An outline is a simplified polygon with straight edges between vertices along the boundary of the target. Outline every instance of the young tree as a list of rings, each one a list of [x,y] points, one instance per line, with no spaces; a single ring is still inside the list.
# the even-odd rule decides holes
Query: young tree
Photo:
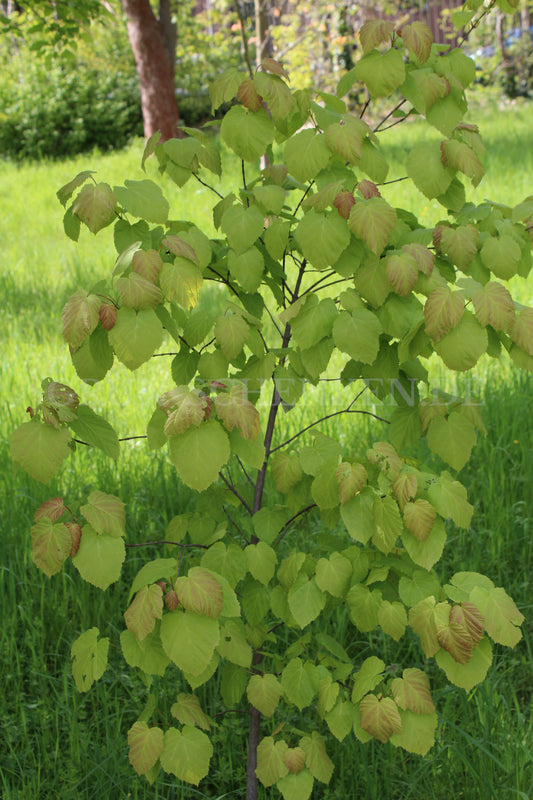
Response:
[[[170,375],[147,422],[147,445],[154,450],[165,447],[183,483],[199,494],[195,513],[177,513],[157,542],[162,555],[145,563],[131,584],[120,643],[126,663],[149,683],[170,673],[167,695],[148,695],[146,707],[129,731],[130,762],[152,782],[161,769],[196,786],[209,772],[215,714],[238,708],[249,714],[246,800],[256,800],[259,786],[276,787],[286,800],[308,800],[315,782],[330,783],[333,771],[327,737],[376,739],[424,756],[433,745],[437,719],[425,658],[433,658],[450,683],[467,691],[483,680],[492,662],[492,641],[512,647],[520,640],[523,616],[505,590],[475,571],[446,574],[436,568],[447,541],[446,521],[467,529],[474,511],[458,478],[484,425],[476,406],[430,387],[424,360],[436,357],[451,371],[468,372],[485,352],[497,359],[504,349],[518,366],[533,369],[533,310],[514,303],[504,281],[531,271],[532,198],[512,208],[485,200],[479,207],[465,201],[464,181],[481,182],[484,149],[477,126],[464,122],[465,89],[475,78],[474,64],[457,49],[442,53],[423,24],[415,23],[397,32],[390,22],[365,23],[359,34],[364,56],[319,105],[312,90],[290,91],[283,66],[269,58],[253,76],[234,70],[221,76],[211,88],[213,108],[232,103],[221,124],[222,139],[241,162],[242,183],[223,197],[208,179],[222,174],[218,148],[205,132],[189,129],[186,140],[148,141],[142,163],[154,156],[159,169],[179,185],[197,178],[213,201],[214,238],[175,216],[156,181],[148,179],[111,187],[83,171],[59,191],[67,234],[77,241],[82,223],[95,235],[112,224],[117,255],[110,279],[75,293],[62,310],[63,331],[77,373],[88,385],[104,379],[116,359],[132,371],[171,348]],[[102,590],[119,580],[127,548],[144,544],[126,541],[125,509],[120,499],[96,489],[73,515],[70,502],[56,497],[38,508],[31,533],[33,561],[51,577],[70,559],[83,578]],[[41,402],[11,437],[12,458],[38,480],[52,479],[78,442],[118,457],[118,434],[68,386],[46,379]],[[379,145],[382,133],[401,119],[403,109],[420,114],[440,135],[415,144],[406,158],[407,181],[444,210],[432,229],[387,201],[388,162]],[[308,388],[329,377],[341,380],[350,398],[288,436],[279,412],[303,405]],[[106,669],[109,638],[93,626],[72,644],[73,674],[79,691],[87,691]],[[360,447],[320,432],[320,422],[333,418],[352,420],[355,413],[374,416],[378,431],[372,446]],[[373,128],[348,112],[342,99],[356,82],[364,84],[372,99],[391,97],[392,110]],[[338,615],[348,616],[355,632],[381,631],[359,652],[347,651],[335,625]],[[406,454],[421,437],[447,466],[438,474]],[[210,681],[221,687],[219,705],[203,709],[196,689]],[[399,656],[388,666],[380,655],[384,636],[397,643]],[[385,402],[381,413],[360,405],[367,392]],[[149,724],[156,707],[172,697],[160,712],[177,724]],[[416,658],[400,667],[405,639]],[[316,711],[312,725],[294,715]],[[260,173],[257,164],[265,153],[270,164]],[[315,535],[318,520],[330,533]]]

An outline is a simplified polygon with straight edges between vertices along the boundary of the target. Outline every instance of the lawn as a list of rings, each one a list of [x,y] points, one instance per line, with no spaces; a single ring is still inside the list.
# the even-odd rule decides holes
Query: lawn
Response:
[[[115,258],[111,230],[95,237],[84,230],[78,247],[63,235],[56,190],[82,169],[97,169],[99,179],[112,184],[145,177],[140,168],[141,141],[122,152],[104,156],[94,154],[59,163],[2,164],[0,192],[4,199],[0,241],[3,263],[0,277],[2,350],[0,369],[1,471],[0,606],[4,612],[0,636],[0,667],[5,681],[0,706],[3,728],[0,749],[0,792],[4,800],[122,798],[243,798],[245,756],[241,720],[235,715],[223,716],[213,738],[216,755],[211,776],[198,788],[177,786],[161,776],[152,787],[137,778],[128,764],[125,733],[138,716],[146,695],[146,686],[126,668],[119,651],[113,651],[104,678],[84,696],[76,692],[70,670],[70,644],[81,631],[98,624],[104,634],[116,638],[126,604],[127,580],[104,593],[84,583],[71,565],[49,581],[31,562],[29,530],[35,508],[45,499],[61,493],[72,501],[92,487],[119,494],[127,504],[130,541],[146,541],[160,535],[169,519],[189,506],[191,499],[162,454],[150,454],[141,443],[124,446],[118,464],[87,452],[78,452],[51,486],[43,486],[12,469],[7,445],[9,432],[25,419],[25,409],[38,401],[40,381],[47,375],[73,386],[85,402],[108,417],[121,436],[143,433],[156,397],[170,387],[166,359],[155,359],[136,374],[116,366],[108,380],[90,389],[76,377],[60,334],[60,310],[76,288],[89,286],[111,269]],[[437,669],[431,679],[440,719],[436,745],[425,760],[374,742],[364,747],[350,736],[340,745],[330,736],[328,747],[337,768],[329,788],[315,790],[315,800],[449,800],[502,800],[533,797],[533,634],[532,621],[533,525],[533,376],[487,359],[464,378],[482,403],[487,436],[480,438],[471,460],[460,474],[476,510],[468,533],[450,527],[446,553],[438,568],[448,575],[461,569],[479,570],[507,589],[526,616],[523,641],[512,651],[496,646],[494,662],[485,683],[468,693],[444,685]],[[512,205],[532,193],[533,175],[533,105],[484,109],[478,120],[488,148],[488,175],[468,198],[478,203],[485,197]],[[175,218],[191,219],[206,229],[212,225],[202,185],[190,181],[182,191],[169,184],[165,188]],[[383,146],[391,161],[390,179],[402,177],[405,153],[421,134],[416,124],[403,124],[383,133]],[[417,194],[406,196],[405,183],[386,186],[388,201],[413,210],[424,224],[445,217],[443,208]],[[316,412],[337,402],[328,383],[309,393],[304,417],[285,416],[285,434],[301,428]],[[328,422],[320,430],[340,433],[358,450],[381,433],[366,417],[358,425]],[[341,612],[333,624],[344,632],[349,651],[364,654],[376,636],[358,634]],[[384,640],[381,647],[389,659],[414,663],[422,657],[409,640],[397,650]],[[522,303],[533,304],[532,281],[516,280],[513,293]],[[124,576],[132,578],[147,553],[128,558]],[[432,380],[443,389],[455,390],[442,373],[432,368]],[[208,687],[201,702],[209,710],[211,701]],[[230,183],[217,187],[223,194]]]

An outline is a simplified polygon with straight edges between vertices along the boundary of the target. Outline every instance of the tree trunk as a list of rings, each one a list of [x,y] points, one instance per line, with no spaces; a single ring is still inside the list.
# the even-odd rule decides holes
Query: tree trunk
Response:
[[[163,141],[177,136],[179,118],[174,85],[175,26],[171,24],[169,0],[162,0],[160,4],[160,21],[156,18],[148,0],[122,0],[127,19],[127,31],[134,56],[140,85],[144,132],[146,139],[159,130]]]

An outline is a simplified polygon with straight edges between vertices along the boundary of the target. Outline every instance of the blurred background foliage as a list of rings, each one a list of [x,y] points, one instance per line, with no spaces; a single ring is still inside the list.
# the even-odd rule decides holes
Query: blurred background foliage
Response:
[[[63,42],[45,41],[42,30],[18,14],[16,29],[5,28],[0,35],[0,156],[18,159],[70,156],[97,148],[104,151],[122,147],[133,137],[143,134],[138,78],[119,2],[112,0],[104,17],[96,19]],[[282,3],[265,0],[266,52],[284,63],[296,89],[312,83],[331,93],[344,72],[352,67],[358,55],[357,31],[365,19],[377,16],[397,19],[399,25],[411,18],[426,19],[436,2],[440,18],[436,25],[440,41],[461,39],[461,6],[454,0],[435,0],[424,7],[414,0],[388,0],[332,3],[327,0],[286,0]],[[253,55],[256,39],[254,2],[239,0],[240,4],[226,0],[179,0],[171,4],[177,29],[175,88],[181,123],[195,127],[210,118],[209,83],[226,68],[243,65],[243,38]],[[533,93],[533,2],[525,0],[512,16],[498,11],[487,15],[463,45],[476,64],[477,77],[473,101],[496,103],[522,98],[527,102]],[[354,96],[354,103],[362,104],[366,98]]]

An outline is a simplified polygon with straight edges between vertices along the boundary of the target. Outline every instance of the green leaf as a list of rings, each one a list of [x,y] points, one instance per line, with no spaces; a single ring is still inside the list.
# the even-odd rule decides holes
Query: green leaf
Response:
[[[189,725],[198,727],[204,730],[210,730],[211,724],[208,716],[203,712],[198,699],[194,694],[178,693],[177,700],[171,707],[171,714],[183,725]]]
[[[237,357],[242,351],[249,334],[250,328],[242,316],[236,313],[231,313],[228,315],[224,315],[217,318],[214,328],[214,333],[217,343],[228,360],[231,361]]]
[[[264,257],[256,247],[252,247],[239,254],[231,249],[228,254],[228,267],[232,278],[238,281],[241,286],[247,293],[255,293],[261,284],[264,268]],[[269,227],[265,234],[271,229]]]
[[[362,728],[384,744],[395,733],[400,733],[402,728],[400,716],[398,708],[395,702],[391,698],[383,697],[379,697],[369,694],[361,702],[359,707]]]
[[[169,205],[159,186],[150,180],[135,181],[126,179],[123,186],[115,186],[114,191],[119,202],[126,211],[133,216],[141,218],[150,222],[164,224],[168,221]]]
[[[275,676],[271,674],[265,674],[263,675],[252,675],[248,683],[246,691],[249,702],[266,717],[271,717],[278,705],[280,699],[283,693],[283,688]]]
[[[504,280],[508,280],[517,274],[519,264],[521,257],[521,248],[515,239],[508,235],[503,234],[499,238],[493,237],[489,237],[484,243],[480,253],[483,263],[498,277]]]
[[[246,637],[246,632],[242,620],[234,619],[228,619],[224,624],[221,633],[221,640],[218,646],[218,651],[222,657],[238,666],[249,669],[252,663],[252,649]]]
[[[210,761],[213,753],[213,747],[206,734],[194,727],[185,725],[181,731],[171,727],[165,732],[163,750],[160,757],[162,767],[167,772],[174,774],[178,779],[197,786],[202,779],[208,774]]]
[[[94,682],[102,676],[107,666],[109,639],[105,638],[98,640],[99,630],[96,626],[82,633],[71,646],[71,656],[73,660],[72,671],[78,691],[83,692],[88,691]]]
[[[407,624],[407,615],[404,605],[398,602],[391,602],[384,600],[381,604],[378,611],[378,620],[379,624],[385,633],[391,636],[395,641],[399,641],[404,635]]]
[[[124,615],[127,627],[134,634],[138,641],[142,641],[154,628],[156,619],[161,619],[163,608],[163,589],[157,584],[143,587],[139,590],[135,598],[128,608]]]
[[[369,132],[368,126],[361,120],[354,118],[344,120],[343,124],[339,123],[335,123],[329,126],[326,135],[326,142],[328,147],[333,153],[338,155],[346,162],[357,165],[361,159],[363,139]]]
[[[408,156],[406,162],[407,173],[419,190],[427,197],[431,199],[444,194],[450,185],[455,173],[453,168],[442,163],[440,146],[438,142],[419,142],[413,147]]]
[[[279,780],[276,785],[285,800],[309,800],[312,792],[314,780],[310,772],[306,769],[303,769],[296,774],[290,773]]]
[[[250,249],[256,240],[261,234],[264,228],[264,217],[255,205],[246,208],[239,204],[227,209],[222,216],[221,223],[222,230],[227,237],[230,247],[238,253],[242,253]]]
[[[69,345],[73,348],[77,348],[96,327],[99,321],[99,310],[102,301],[98,296],[79,290],[69,298],[62,311],[62,330],[63,336]]]
[[[465,664],[461,664],[456,661],[449,652],[441,648],[436,654],[435,659],[438,665],[445,673],[449,681],[455,685],[468,691],[485,679],[489,668],[492,662],[492,647],[488,638],[484,637],[473,651],[469,661]]]
[[[334,552],[327,558],[322,558],[318,560],[316,567],[316,573],[315,580],[317,585],[322,591],[326,591],[334,597],[342,597],[347,591],[353,570],[351,562],[344,556],[340,553]]]
[[[288,748],[286,742],[282,741],[275,742],[272,736],[262,738],[257,748],[257,766],[255,772],[260,782],[266,787],[271,786],[288,774],[289,770],[284,760],[284,755]]]
[[[519,627],[525,619],[512,600],[503,588],[487,588],[477,585],[470,594],[470,599],[484,617],[484,626],[487,632],[495,642],[510,647],[515,647],[522,637]]]
[[[284,161],[290,174],[299,181],[306,182],[314,179],[321,170],[325,168],[329,161],[331,154],[327,146],[325,134],[318,134],[313,128],[297,133],[286,141],[284,152]]]
[[[447,226],[439,226],[435,229],[434,236],[435,243],[440,251],[447,253],[454,264],[462,269],[466,268],[473,260],[476,255],[479,246],[480,238],[479,232],[474,225],[466,225],[454,228]]]
[[[325,720],[331,732],[341,743],[351,731],[353,723],[353,714],[354,710],[351,702],[339,700],[333,709],[325,715]]]
[[[404,530],[402,534],[402,540],[407,552],[414,563],[425,568],[429,571],[440,558],[442,554],[446,541],[446,530],[443,521],[438,517],[434,523],[428,537],[423,541],[416,537],[409,530]]]
[[[515,320],[515,309],[513,300],[511,295],[507,288],[494,281],[490,281],[482,287],[480,284],[472,294],[472,300],[477,318],[484,327],[491,326],[497,330],[509,333]]]
[[[123,562],[125,558],[125,547],[123,539],[105,534],[99,534],[87,524],[82,530],[80,545],[77,553],[72,560],[74,565],[83,579],[103,590],[107,589],[110,584],[115,582],[119,579]]]
[[[184,483],[191,488],[201,492],[208,488],[217,478],[221,467],[228,461],[231,452],[228,437],[221,425],[215,421],[208,421],[197,427],[191,427],[178,436],[174,436],[169,440],[170,458]]]
[[[138,590],[155,582],[165,578],[169,580],[173,579],[177,573],[178,563],[177,559],[173,558],[158,558],[145,564],[138,572],[132,584],[129,595],[129,601]]]
[[[242,106],[237,105],[232,107],[224,117],[221,126],[221,136],[226,145],[240,158],[246,161],[253,162],[260,158],[274,139],[275,130],[274,125],[266,110],[262,108],[255,112],[249,111]]]
[[[295,100],[287,84],[277,75],[272,75],[259,71],[255,73],[253,80],[257,91],[262,96],[275,120],[287,117],[295,104]]]
[[[413,23],[402,26],[401,35],[404,43],[408,50],[410,55],[414,55],[420,64],[425,63],[429,58],[433,41],[432,33],[429,27],[425,24],[419,21],[414,21]]]
[[[163,676],[170,661],[163,650],[158,628],[156,622],[156,628],[141,641],[136,638],[132,632],[126,629],[122,632],[120,637],[121,647],[125,660],[130,666],[138,668],[148,675],[156,675]]]
[[[120,452],[120,447],[118,437],[114,429],[104,418],[97,414],[88,405],[82,404],[78,407],[76,414],[76,419],[69,423],[69,427],[74,432],[75,436],[88,444],[98,448],[110,457],[116,460]]]
[[[200,567],[192,567],[186,576],[179,577],[175,583],[174,587],[178,596],[179,603],[188,611],[204,616],[218,618],[222,611],[224,599],[223,587],[210,572]]]
[[[476,435],[474,425],[463,415],[453,410],[446,420],[443,416],[435,417],[430,421],[427,432],[427,441],[430,449],[438,455],[451,466],[458,471],[462,469],[468,461],[472,450],[476,442]]]
[[[146,774],[157,762],[163,750],[163,742],[164,734],[162,729],[158,727],[149,727],[146,722],[138,721],[128,730],[127,736],[129,747],[129,761],[134,768],[138,775]]]
[[[382,682],[384,678],[383,674],[385,670],[385,662],[375,656],[372,656],[365,659],[362,664],[354,679],[351,698],[352,703],[357,703],[366,695],[374,689]]]
[[[226,706],[231,707],[240,702],[246,688],[248,680],[248,674],[247,670],[243,668],[226,661],[222,666],[221,671],[221,682],[220,689],[222,700]]]
[[[371,98],[387,97],[405,81],[405,66],[400,51],[392,49],[383,54],[375,50],[367,53],[358,61],[355,67],[355,77],[367,86]]]
[[[399,713],[401,722],[401,729],[400,733],[394,733],[389,740],[394,746],[401,747],[407,751],[418,755],[425,756],[433,746],[435,742],[435,733],[438,722],[437,714],[417,714],[411,711],[399,709]]]
[[[450,139],[442,144],[443,164],[461,172],[470,178],[473,186],[477,186],[485,174],[485,170],[481,161],[477,154],[464,142],[460,142],[455,139]]]
[[[349,313],[344,311],[337,315],[333,327],[333,336],[336,346],[355,360],[371,365],[376,359],[380,347],[379,338],[382,331],[381,323],[375,314],[367,309],[360,309]]]
[[[63,206],[65,206],[67,201],[69,200],[76,188],[82,185],[91,175],[95,174],[95,172],[90,170],[88,171],[83,171],[79,173],[69,182],[63,186],[57,191],[56,195]]]
[[[115,496],[96,490],[89,494],[88,503],[80,508],[80,511],[91,526],[98,534],[106,534],[116,537],[122,537],[125,533],[125,517],[124,504],[120,499]]]
[[[304,351],[318,344],[318,342],[330,334],[337,315],[337,308],[332,298],[326,298],[319,301],[315,294],[311,294],[291,322],[292,334],[297,345]]]
[[[275,552],[265,541],[260,541],[255,544],[251,544],[246,547],[244,551],[247,561],[248,569],[254,578],[265,585],[268,585],[274,574],[277,562],[277,557]]]
[[[94,185],[86,185],[80,192],[75,199],[72,206],[72,211],[89,229],[94,234],[108,225],[115,220],[115,211],[117,204],[117,197],[108,184],[102,183]]]
[[[398,505],[392,496],[375,497],[373,505],[374,521],[374,532],[372,538],[374,545],[382,552],[386,555],[393,549],[398,538],[402,533],[403,529],[403,525]]]
[[[312,210],[306,213],[295,230],[294,234],[302,250],[304,257],[317,268],[321,269],[334,264],[350,242],[350,232],[345,221],[337,214],[323,215]]]
[[[301,711],[306,707],[310,706],[318,691],[319,683],[319,675],[316,666],[309,662],[304,662],[299,658],[292,658],[284,669],[281,676],[281,685],[288,700],[295,705]]]
[[[341,517],[351,537],[362,544],[366,544],[374,533],[374,513],[373,509],[374,493],[370,490],[363,489],[360,493],[346,504],[341,507]]]
[[[453,478],[448,472],[443,472],[436,481],[429,486],[428,491],[428,496],[431,503],[439,515],[445,519],[451,518],[458,527],[466,529],[470,526],[473,510],[473,506],[467,502],[467,492],[464,486]]]
[[[319,735],[316,731],[312,731],[311,737],[304,737],[300,740],[300,744],[306,755],[306,765],[310,772],[316,780],[326,784],[330,782],[335,766],[327,754],[323,737]]]
[[[350,610],[350,617],[354,625],[362,632],[370,631],[378,626],[378,612],[381,604],[382,598],[381,592],[377,590],[370,591],[368,588],[359,584],[352,586],[346,598],[346,602]]]
[[[220,628],[218,620],[188,611],[177,610],[164,615],[161,624],[161,641],[165,652],[168,656],[181,670],[194,676],[199,676],[210,664],[213,654],[220,640]]]
[[[440,286],[433,290],[427,299],[424,308],[425,330],[428,335],[436,342],[440,341],[451,330],[457,327],[463,316],[464,312],[464,300],[459,292],[451,292],[447,286]]]
[[[64,524],[54,524],[50,518],[45,517],[38,520],[31,528],[32,550],[31,554],[33,562],[49,577],[59,572],[66,559],[70,556],[72,548],[72,537],[70,532]]]
[[[386,261],[386,275],[396,293],[403,297],[407,297],[411,292],[417,283],[419,270],[417,262],[412,256],[405,252],[401,252],[388,257]]]
[[[447,137],[451,137],[455,129],[463,118],[466,108],[466,104],[463,98],[459,95],[457,91],[451,91],[450,93],[441,98],[437,99],[426,113],[426,118],[429,123]]]
[[[69,445],[71,441],[70,431],[64,428],[58,429],[34,419],[24,423],[11,434],[10,441],[11,458],[20,465],[32,477],[41,482],[46,483],[52,479],[58,472],[63,462],[71,453]]]
[[[326,596],[319,588],[313,578],[310,578],[302,572],[300,573],[291,587],[288,594],[288,604],[291,612],[299,626],[303,629],[314,620],[318,617],[326,602]]]
[[[246,76],[234,67],[223,73],[213,82],[209,86],[208,90],[212,105],[212,112],[216,111],[223,103],[229,102],[234,98],[241,83]]]
[[[71,352],[71,359],[77,373],[83,381],[91,385],[103,379],[113,364],[114,356],[113,351],[110,345],[107,332],[102,327],[97,327],[89,337],[83,343],[77,350]]]
[[[391,234],[397,223],[396,211],[382,198],[373,197],[368,200],[358,200],[351,210],[348,224],[354,235],[363,240],[370,249],[379,256],[388,242]]]
[[[254,514],[252,521],[255,535],[262,541],[268,544],[272,544],[282,529],[286,521],[286,512],[282,509],[271,508],[264,506],[259,511]]]
[[[363,49],[363,53],[367,54],[373,50],[378,45],[385,43],[389,43],[392,34],[395,28],[395,24],[392,20],[372,19],[363,24],[359,31],[360,42]]]
[[[488,335],[486,329],[482,327],[474,315],[466,310],[459,323],[439,341],[435,343],[435,350],[448,368],[458,371],[465,371],[472,368],[487,349],[488,343]]]
[[[340,503],[344,505],[354,498],[367,483],[367,472],[362,463],[356,463],[342,462],[338,467],[336,471],[336,478],[338,485]]]
[[[150,358],[162,343],[163,337],[163,327],[155,312],[151,309],[144,309],[139,312],[123,307],[118,311],[116,324],[109,333],[109,341],[118,359],[129,369],[133,371]]]
[[[374,145],[370,138],[363,139],[361,160],[359,166],[362,171],[369,176],[369,178],[377,183],[381,183],[385,182],[389,169],[389,164],[387,160],[380,150]]]
[[[198,301],[199,293],[203,283],[203,277],[201,271],[197,265],[186,259],[178,257],[171,263],[165,263],[160,274],[160,283],[163,293],[168,300],[178,303],[183,308],[190,310],[195,307]]]

